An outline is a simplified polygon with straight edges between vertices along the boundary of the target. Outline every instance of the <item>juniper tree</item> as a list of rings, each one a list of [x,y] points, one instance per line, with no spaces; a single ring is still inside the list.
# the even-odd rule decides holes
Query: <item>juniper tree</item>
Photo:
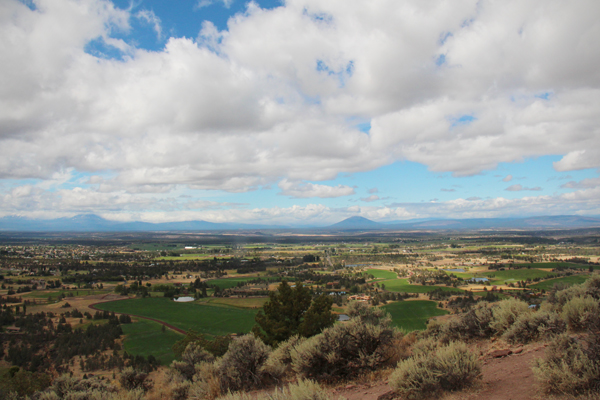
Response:
[[[269,345],[274,346],[297,334],[308,337],[321,332],[324,328],[332,325],[335,320],[331,313],[332,301],[324,296],[312,303],[311,292],[299,282],[293,288],[284,280],[279,286],[277,291],[269,293],[269,299],[264,305],[262,310],[257,313],[255,320],[257,324],[253,329],[253,333]]]

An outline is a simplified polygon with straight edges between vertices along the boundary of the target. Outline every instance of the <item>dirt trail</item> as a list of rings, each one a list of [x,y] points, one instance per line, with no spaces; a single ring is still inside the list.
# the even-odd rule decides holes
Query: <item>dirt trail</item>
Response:
[[[503,358],[487,360],[483,368],[482,390],[472,397],[468,397],[469,400],[477,400],[481,399],[494,400],[529,400],[535,398],[539,392],[539,388],[531,368],[531,364],[535,358],[541,358],[544,354],[545,349],[542,345],[533,348],[526,352],[520,354],[512,355]]]

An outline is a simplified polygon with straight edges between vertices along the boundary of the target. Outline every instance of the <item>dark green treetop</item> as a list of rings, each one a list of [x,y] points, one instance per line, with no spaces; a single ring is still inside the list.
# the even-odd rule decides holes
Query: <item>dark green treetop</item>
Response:
[[[253,329],[253,333],[269,345],[274,346],[297,334],[307,337],[320,333],[325,328],[332,325],[336,318],[331,312],[332,300],[325,296],[319,296],[313,302],[310,291],[299,282],[292,288],[284,279],[276,292],[271,292],[268,300],[255,318],[257,324]]]

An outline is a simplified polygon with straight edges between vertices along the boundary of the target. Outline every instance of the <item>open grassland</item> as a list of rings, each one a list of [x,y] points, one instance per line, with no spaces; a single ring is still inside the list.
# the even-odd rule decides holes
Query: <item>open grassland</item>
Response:
[[[591,275],[575,275],[559,278],[551,279],[531,285],[528,287],[539,289],[543,289],[547,290],[552,289],[554,285],[560,283],[570,285],[576,284],[580,284],[586,281]]]
[[[378,269],[369,269],[365,272],[372,275],[377,279],[395,279],[397,278],[397,274],[395,272],[391,271],[384,270]]]
[[[391,314],[393,325],[406,331],[422,330],[426,328],[427,321],[430,317],[444,315],[448,313],[448,311],[438,308],[436,302],[424,300],[416,300],[412,301],[395,302],[382,307]]]
[[[542,270],[533,268],[529,269],[523,267],[522,269],[498,271],[490,271],[483,274],[482,275],[489,278],[492,283],[500,284],[504,284],[512,282],[521,281],[528,279],[532,279],[539,278],[543,279],[552,274],[552,272]]]
[[[446,291],[464,292],[463,290],[455,288],[442,286],[433,286],[415,285],[409,284],[408,279],[395,279],[391,280],[386,280],[378,282],[385,285],[385,289],[389,291],[395,292],[418,293],[427,293],[436,289],[440,289]]]
[[[121,326],[126,337],[124,343],[124,348],[129,354],[147,356],[152,355],[160,361],[162,365],[169,365],[174,359],[172,347],[175,342],[182,339],[184,336],[169,329],[162,330],[162,325],[156,322],[143,319],[139,319],[138,321],[131,324],[122,324]]]
[[[253,310],[204,304],[188,303],[178,303],[166,298],[143,298],[141,299],[132,299],[96,304],[97,309],[105,310],[151,318],[162,321],[185,331],[192,329],[198,332],[212,336],[234,333],[248,333],[254,324],[254,318],[257,311]]]

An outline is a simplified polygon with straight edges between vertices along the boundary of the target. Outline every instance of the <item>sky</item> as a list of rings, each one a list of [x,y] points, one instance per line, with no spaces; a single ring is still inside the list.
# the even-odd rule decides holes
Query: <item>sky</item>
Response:
[[[596,0],[367,0],[261,0],[250,2],[239,0],[1,0],[0,5],[0,215],[45,219],[95,214],[111,220],[159,222],[196,220],[304,226],[329,225],[354,215],[382,222],[430,218],[488,218],[556,215],[600,216],[600,3]]]

